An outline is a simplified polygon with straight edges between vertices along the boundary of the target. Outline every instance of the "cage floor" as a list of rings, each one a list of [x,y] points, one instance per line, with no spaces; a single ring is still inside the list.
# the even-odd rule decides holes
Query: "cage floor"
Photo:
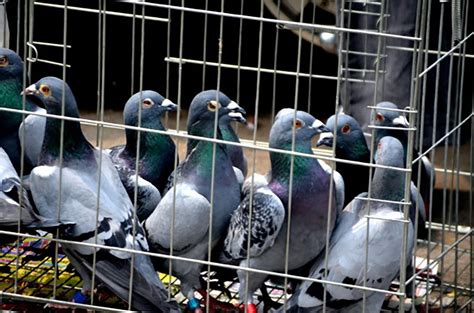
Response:
[[[2,247],[0,257],[0,291],[48,299],[56,295],[55,299],[70,301],[76,291],[80,290],[83,283],[59,248],[57,260],[54,260],[55,250],[54,245],[46,238],[44,239],[26,239],[17,246]],[[415,299],[407,298],[404,304],[409,311],[413,300],[422,313],[427,299],[429,303],[430,312],[437,312],[442,306],[446,312],[454,311],[469,300],[469,289],[472,283],[470,270],[471,254],[469,248],[469,239],[464,239],[459,245],[457,249],[450,250],[443,259],[430,268],[430,276],[426,270],[416,279]],[[219,284],[214,276],[214,272],[210,272],[209,279],[210,296],[224,303],[238,304],[238,291],[239,285],[237,277]],[[254,296],[260,312],[265,312],[271,307],[281,305],[285,300],[285,290],[281,284],[268,281],[264,290],[265,294],[260,291]],[[6,310],[41,311],[47,312],[51,311],[60,312],[72,309],[62,306],[41,304],[15,300],[3,296],[0,308]],[[99,284],[96,290],[93,303],[97,305],[121,309],[127,309],[126,304]],[[436,241],[419,241],[416,260],[419,269],[426,264],[425,258],[429,249],[432,258],[436,258],[442,250],[442,245]],[[171,295],[185,307],[186,300],[179,290],[179,280],[171,276],[162,274],[160,277],[166,286],[170,287]],[[400,303],[398,297],[387,297],[384,306],[384,310],[397,312]],[[444,235],[446,246],[456,241],[455,234],[445,230]],[[433,231],[433,240],[439,240],[443,235],[442,231]],[[203,279],[206,284],[208,277],[207,273],[203,272]],[[398,283],[394,282],[392,286],[395,291]]]

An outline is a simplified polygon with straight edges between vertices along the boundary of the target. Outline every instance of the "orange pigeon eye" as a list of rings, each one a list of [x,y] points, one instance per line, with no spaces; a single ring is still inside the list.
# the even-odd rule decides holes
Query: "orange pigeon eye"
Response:
[[[346,124],[342,127],[341,132],[344,134],[348,134],[351,130],[350,126],[347,124]]]
[[[297,119],[295,122],[295,128],[298,129],[299,129],[304,126],[304,123],[300,120]]]
[[[382,122],[383,122],[385,118],[384,117],[381,113],[377,113],[376,116],[376,120]]]
[[[47,97],[50,96],[51,92],[50,88],[46,85],[41,85],[40,87],[40,91],[43,95]]]
[[[7,57],[3,56],[1,57],[0,58],[0,66],[4,66],[8,65],[8,61]]]
[[[146,98],[148,99],[146,99],[143,101],[143,105],[145,108],[149,108],[154,105],[154,102],[150,99]]]

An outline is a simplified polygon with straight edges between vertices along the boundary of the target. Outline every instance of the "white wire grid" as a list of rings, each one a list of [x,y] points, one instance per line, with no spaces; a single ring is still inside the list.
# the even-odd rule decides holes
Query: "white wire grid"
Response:
[[[468,312],[472,307],[473,290],[472,243],[473,138],[474,128],[472,109],[468,116],[462,116],[463,106],[469,99],[462,99],[465,60],[474,56],[466,52],[466,43],[474,33],[467,33],[468,15],[464,14],[462,35],[447,52],[442,50],[443,19],[446,3],[442,2],[439,30],[431,29],[431,1],[418,0],[416,31],[413,37],[386,33],[386,20],[390,18],[387,1],[368,1],[365,7],[376,6],[379,10],[352,11],[350,7],[339,11],[341,20],[354,13],[379,16],[378,29],[364,30],[316,24],[312,23],[303,22],[303,14],[298,22],[269,17],[265,14],[264,1],[251,4],[260,7],[260,14],[256,16],[244,15],[244,1],[241,0],[241,14],[227,13],[221,0],[221,11],[208,11],[208,2],[203,10],[188,6],[186,1],[155,3],[140,1],[127,1],[132,9],[132,14],[107,10],[107,1],[98,1],[95,9],[73,5],[66,0],[62,4],[36,1],[17,1],[19,15],[24,12],[23,16],[17,20],[17,30],[23,28],[25,39],[20,47],[20,32],[17,31],[17,51],[22,51],[26,69],[30,74],[35,63],[45,63],[62,67],[62,78],[67,81],[67,69],[75,65],[68,63],[68,49],[79,49],[68,44],[68,12],[77,11],[98,16],[97,119],[73,118],[46,114],[50,118],[79,121],[84,125],[97,127],[96,145],[103,150],[104,132],[109,129],[129,129],[168,134],[175,139],[179,148],[181,140],[190,138],[224,144],[220,139],[191,136],[181,130],[181,109],[177,111],[176,128],[165,131],[152,130],[105,121],[105,75],[107,71],[106,44],[110,38],[106,38],[107,19],[118,17],[131,19],[132,37],[130,73],[139,72],[139,81],[135,82],[132,74],[131,93],[143,89],[145,23],[168,23],[167,43],[166,72],[168,79],[171,71],[178,71],[176,104],[181,108],[182,84],[182,67],[187,66],[202,66],[202,88],[206,88],[206,69],[213,67],[217,69],[217,90],[221,89],[221,69],[237,71],[236,100],[240,98],[241,71],[256,72],[255,105],[255,127],[251,136],[240,143],[226,143],[240,146],[246,150],[250,165],[255,173],[258,152],[280,152],[295,156],[306,155],[296,152],[272,149],[258,135],[259,106],[264,105],[259,88],[263,75],[273,76],[272,121],[276,110],[275,93],[277,77],[281,75],[294,76],[296,91],[301,80],[334,80],[337,84],[334,112],[338,111],[342,81],[377,85],[384,73],[381,62],[387,49],[412,51],[413,61],[410,106],[404,110],[410,120],[407,164],[418,162],[423,155],[428,155],[436,166],[437,180],[441,180],[442,206],[442,222],[438,223],[432,221],[434,189],[430,193],[430,214],[427,222],[428,240],[418,240],[414,253],[423,261],[416,271],[408,274],[404,260],[400,266],[400,279],[397,287],[389,291],[313,279],[309,280],[380,292],[398,298],[401,304],[408,298],[414,298],[416,289],[406,296],[406,286],[413,281],[428,291],[420,297],[427,312],[431,307],[444,309],[448,297],[450,306],[457,312]],[[53,269],[52,278],[46,281],[36,278],[28,282],[27,276],[50,261],[46,259],[26,268],[17,257],[9,262],[19,270],[0,278],[11,285],[1,291],[1,299],[59,304],[89,309],[110,310],[131,309],[127,305],[95,300],[93,289],[90,304],[70,303],[65,295],[70,290],[79,289],[80,281],[70,285],[73,276],[60,282],[59,276],[71,269],[60,267],[60,260],[64,259],[57,244],[71,242],[60,238],[48,236],[56,261],[48,265]],[[445,136],[436,139],[437,96],[434,105],[432,146],[424,150],[423,137],[425,113],[426,75],[429,71],[435,71],[438,82],[440,77],[440,62],[449,58],[449,81],[448,94],[456,94],[454,103],[448,100],[446,119],[455,118],[455,127],[446,122]],[[337,75],[333,76],[315,73],[302,71],[300,66],[303,31],[314,35],[315,30],[334,33],[338,37],[340,48],[338,52],[339,61]],[[244,22],[258,22],[259,44],[255,49],[258,56],[257,66],[242,65],[241,50],[235,64],[221,62],[225,51],[224,40],[235,40],[223,37],[224,19],[231,19],[239,24],[241,34]],[[205,44],[202,59],[190,59],[183,48],[186,18],[185,13],[201,14],[205,19],[203,34],[207,32],[208,18],[220,18],[219,41],[216,45],[217,58],[208,60]],[[34,23],[40,23],[44,17],[35,15],[35,7],[46,7],[51,10],[63,10],[63,43],[44,42],[35,31]],[[292,71],[277,68],[278,48],[278,34],[286,29],[296,30],[299,35],[296,68]],[[288,295],[284,292],[288,279],[309,279],[304,277],[288,274],[288,268],[283,274],[255,269],[247,269],[248,273],[261,273],[284,278],[283,285],[267,285],[269,292],[275,300],[283,303]],[[375,36],[378,41],[377,52],[351,51],[346,44],[353,33]],[[266,23],[275,25],[276,38],[274,56],[262,55],[263,27]],[[171,55],[170,17],[173,11],[180,12],[179,55]],[[345,68],[343,60],[351,53],[376,56],[375,65],[367,64],[366,68]],[[467,168],[461,169],[461,127],[471,124],[471,135],[468,144],[469,163]],[[316,149],[314,157],[329,162],[349,163],[374,168],[383,166],[340,159],[336,158],[333,151]],[[205,261],[189,260],[203,264],[208,290],[213,289],[211,265],[236,269],[240,267],[217,263],[209,258]],[[160,254],[74,242],[76,244],[179,260],[184,259],[178,256]],[[62,60],[50,60],[42,55],[42,46],[62,49]],[[292,106],[300,110],[307,101],[307,110],[313,108],[311,90],[307,99],[301,100],[297,91]],[[468,207],[460,207],[461,180],[467,181]],[[409,47],[387,46],[385,38],[395,38],[410,42]],[[349,71],[374,74],[375,80],[348,78]],[[168,11],[168,16],[147,16],[148,7],[157,7]],[[406,172],[405,199],[409,199],[409,184],[411,177],[411,165],[404,169],[394,169]],[[176,279],[167,277],[170,297],[177,296]],[[404,223],[406,238],[408,226],[408,202],[403,202],[405,219],[394,221]],[[0,231],[5,234],[17,235],[23,238],[44,239],[44,237],[21,233]],[[274,57],[274,68],[261,67],[263,57]],[[438,32],[438,50],[430,49],[429,38]],[[459,209],[468,210],[468,220],[459,220]],[[236,297],[235,280],[229,283],[232,297]],[[161,92],[170,93],[170,84],[156,88]],[[458,67],[456,85],[452,84],[454,67]],[[469,0],[461,3],[464,12],[469,12]],[[424,152],[418,156],[413,155],[413,146]],[[375,97],[368,107],[372,110],[379,99]],[[436,55],[437,61],[430,63],[427,55]],[[27,111],[1,108],[0,110],[22,113]],[[25,292],[29,284],[34,286],[34,292]],[[406,310],[408,305],[398,305],[399,312]],[[18,240],[16,247],[10,247],[9,251],[21,248]],[[405,240],[401,260],[407,252]],[[135,65],[135,53],[140,55],[139,62]],[[370,183],[368,201],[382,201],[370,197]],[[413,309],[420,303],[408,302]],[[134,36],[140,26],[140,39]],[[279,290],[279,296],[274,298],[273,291]],[[239,48],[245,39],[239,36]],[[369,125],[370,132],[379,126]],[[218,294],[229,301],[224,292]],[[314,54],[311,46],[310,63]],[[173,63],[179,64],[176,68],[169,66]],[[27,271],[20,278],[20,270]],[[374,151],[374,140],[369,150]],[[174,162],[177,166],[178,151]],[[451,139],[452,147],[447,146]],[[304,4],[301,0],[301,12]]]

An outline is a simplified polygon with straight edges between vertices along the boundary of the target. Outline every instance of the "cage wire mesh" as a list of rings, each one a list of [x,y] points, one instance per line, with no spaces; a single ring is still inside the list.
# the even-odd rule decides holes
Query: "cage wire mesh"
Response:
[[[224,1],[156,1],[3,1],[3,39],[8,41],[7,17],[11,12],[10,25],[16,46],[9,46],[25,59],[24,68],[29,77],[57,76],[68,82],[74,67],[87,65],[89,76],[77,78],[71,86],[81,104],[81,97],[96,107],[81,110],[81,118],[47,115],[51,119],[80,121],[87,138],[99,149],[103,150],[123,141],[125,129],[138,131],[138,138],[147,132],[170,135],[176,143],[174,168],[185,159],[186,139],[214,142],[212,161],[216,160],[215,146],[225,142],[218,138],[216,122],[210,139],[187,134],[185,120],[191,98],[201,90],[214,89],[224,92],[248,111],[249,126],[236,126],[240,141],[226,144],[243,148],[248,161],[248,176],[270,170],[268,152],[292,155],[291,170],[299,153],[294,148],[295,133],[290,151],[269,148],[268,133],[279,108],[286,107],[307,111],[322,119],[341,110],[365,115],[361,122],[369,134],[369,151],[374,151],[375,143],[374,129],[384,129],[369,117],[377,114],[376,105],[392,93],[404,93],[402,105],[394,111],[408,115],[408,151],[406,159],[406,183],[414,177],[410,164],[421,163],[423,156],[428,156],[434,166],[435,176],[429,183],[425,229],[415,226],[417,233],[426,232],[425,237],[416,239],[413,251],[413,266],[408,268],[404,256],[410,255],[409,246],[404,240],[398,276],[387,290],[368,287],[366,281],[361,285],[338,282],[351,290],[373,291],[385,295],[383,311],[468,312],[472,310],[473,286],[472,250],[473,132],[472,82],[466,83],[467,70],[472,62],[472,28],[469,32],[469,1],[417,1],[415,10],[405,12],[414,19],[411,36],[394,32],[396,1],[245,1],[229,4]],[[63,251],[64,244],[77,245],[58,230],[28,233],[20,229],[21,219],[15,231],[1,229],[0,234],[16,236],[14,242],[2,246],[0,284],[2,309],[21,310],[46,310],[81,308],[95,310],[116,310],[133,309],[128,300],[117,297],[96,276],[93,267],[90,297],[85,303],[75,303],[70,299],[82,288],[83,281]],[[235,274],[224,279],[215,273],[217,268],[242,269],[250,275],[267,274],[272,277],[253,297],[259,311],[286,304],[294,289],[289,280],[323,282],[324,290],[335,283],[327,279],[328,272],[317,278],[292,272],[288,265],[292,255],[285,254],[286,266],[282,271],[223,264],[208,254],[204,259],[185,259],[202,265],[201,279],[207,294],[199,296],[208,311],[212,311],[210,296],[225,303],[239,303],[239,280]],[[117,105],[106,109],[107,97],[116,89],[127,95],[121,103],[134,93],[144,90],[145,86],[158,91],[178,105],[177,113],[165,115],[166,130],[151,130],[146,127],[124,125]],[[159,276],[169,293],[184,309],[188,300],[181,292],[181,283],[172,273],[172,262]],[[336,164],[356,164],[369,167],[371,172],[380,167],[371,162],[366,164],[337,157],[333,149],[315,148],[313,157],[326,162],[334,169]],[[82,245],[149,256],[160,259],[181,260],[180,254],[156,253],[99,245],[96,240]],[[400,202],[405,217],[391,222],[403,224],[405,240],[408,235],[409,201]],[[326,70],[317,62],[329,53],[337,55],[334,69]],[[129,84],[107,89],[110,80],[121,74],[127,76]],[[338,26],[318,23],[323,10],[330,12]],[[392,75],[399,55],[404,55],[404,74]],[[77,20],[94,28],[96,33],[77,33]],[[38,115],[45,114],[0,107],[0,111]],[[370,95],[356,105],[364,109],[356,112],[354,102],[364,91]],[[366,183],[369,194],[362,201],[374,202],[381,201],[370,197],[370,178]],[[79,39],[73,44],[72,36],[90,37],[86,46]],[[137,206],[138,197],[136,188],[130,200]],[[421,187],[422,177],[419,172],[414,185]],[[284,36],[292,36],[289,48],[283,40]],[[389,80],[398,82],[401,90],[395,90]],[[404,199],[409,199],[410,189],[405,186]],[[117,54],[124,57],[117,63],[111,59]],[[216,184],[213,165],[211,187]],[[23,161],[19,173],[27,173]],[[328,226],[325,246],[331,238]],[[291,171],[290,185],[297,179]],[[366,220],[377,219],[368,212]],[[365,276],[370,260],[365,259]],[[332,186],[327,191],[331,195],[336,192]],[[28,86],[25,74],[23,88]],[[134,286],[132,275],[128,286]],[[49,22],[55,27],[44,28]],[[98,173],[103,169],[99,161]],[[325,292],[324,301],[330,301]]]

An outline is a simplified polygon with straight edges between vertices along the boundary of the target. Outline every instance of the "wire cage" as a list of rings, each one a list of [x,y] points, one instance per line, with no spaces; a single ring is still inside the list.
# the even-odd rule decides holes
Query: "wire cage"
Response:
[[[24,61],[23,88],[45,76],[56,76],[68,82],[76,97],[81,114],[81,118],[27,111],[24,96],[22,109],[0,106],[0,111],[18,114],[24,120],[27,115],[46,116],[51,119],[80,122],[86,136],[100,151],[125,142],[125,130],[138,131],[139,138],[147,133],[167,134],[175,141],[174,169],[185,159],[186,141],[191,140],[212,142],[214,147],[212,156],[214,173],[217,146],[226,142],[219,138],[216,123],[212,137],[206,139],[186,132],[186,119],[192,98],[200,91],[210,89],[222,91],[248,112],[246,125],[234,125],[240,141],[228,143],[225,147],[242,147],[248,162],[247,178],[270,171],[270,152],[291,155],[289,186],[298,179],[293,172],[295,158],[303,156],[323,161],[331,166],[327,176],[332,180],[339,165],[350,164],[370,168],[370,173],[384,167],[374,163],[375,131],[389,127],[376,125],[377,104],[383,101],[397,102],[398,108],[390,110],[408,117],[406,167],[395,170],[405,173],[406,185],[411,181],[419,188],[428,183],[425,224],[414,223],[413,258],[406,260],[411,251],[406,239],[409,234],[410,187],[405,187],[403,201],[398,201],[404,217],[390,221],[403,225],[403,241],[397,275],[387,290],[371,287],[368,282],[331,281],[324,270],[320,276],[309,276],[308,271],[294,272],[288,265],[294,256],[285,253],[286,266],[279,271],[223,263],[210,252],[200,259],[184,258],[187,262],[202,264],[201,283],[208,294],[198,296],[207,312],[213,312],[210,297],[236,306],[234,311],[251,311],[247,306],[240,307],[239,286],[238,275],[220,276],[219,269],[243,270],[249,276],[263,274],[271,276],[253,296],[258,312],[266,312],[281,306],[284,310],[302,281],[322,283],[324,297],[321,311],[332,311],[327,287],[336,285],[363,293],[374,292],[385,296],[382,311],[451,312],[471,312],[473,307],[473,133],[472,62],[472,5],[469,0],[397,2],[393,0],[311,1],[284,0],[240,1],[90,1],[70,0],[19,1],[9,0],[0,4],[3,12],[3,45],[17,52]],[[184,260],[178,253],[158,253],[106,246],[96,241],[77,243],[58,230],[45,229],[27,232],[21,227],[21,213],[16,230],[0,229],[0,234],[15,236],[16,240],[2,245],[0,261],[0,304],[3,310],[45,311],[81,309],[113,311],[132,310],[132,292],[126,299],[116,296],[96,275],[94,266],[89,298],[82,303],[71,300],[83,285],[82,278],[66,255],[64,245],[76,245],[146,256],[161,260]],[[270,147],[268,133],[282,107],[305,111],[322,120],[342,111],[357,118],[364,129],[371,154],[368,162],[352,161],[337,155],[334,148],[313,147],[314,155],[304,155],[294,149],[295,133],[292,146],[285,150]],[[165,130],[153,130],[141,125],[125,125],[122,118],[123,105],[131,95],[147,89],[156,90],[177,104],[177,112],[164,115]],[[172,263],[158,274],[171,299],[175,299],[184,311],[189,300],[181,291],[181,282],[172,274]],[[410,165],[420,163],[429,156],[435,174],[427,183]],[[368,195],[358,197],[361,201],[376,202],[382,200],[371,197],[370,178],[359,183],[367,187]],[[23,148],[19,173],[23,183],[28,180]],[[138,197],[136,188],[130,198],[136,209]],[[328,225],[325,246],[330,246],[331,230]],[[338,192],[332,186],[326,191],[331,198]],[[369,221],[380,219],[369,213],[363,219]],[[365,258],[365,277],[371,260]],[[328,258],[329,249],[323,248],[321,255]],[[211,186],[215,187],[216,179],[212,173]],[[368,254],[369,244],[360,254]],[[369,311],[364,301],[362,311]],[[103,169],[99,161],[97,174]],[[421,219],[417,210],[415,221]],[[254,188],[248,194],[253,199]]]

